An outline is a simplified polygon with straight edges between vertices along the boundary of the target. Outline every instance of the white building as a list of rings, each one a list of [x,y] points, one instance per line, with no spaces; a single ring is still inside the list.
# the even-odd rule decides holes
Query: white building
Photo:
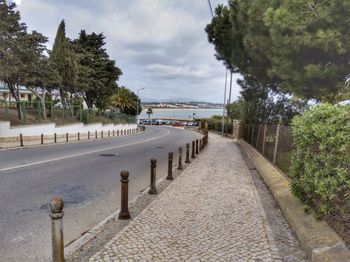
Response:
[[[16,101],[14,97],[12,95],[10,91],[4,84],[0,83],[0,101],[11,102],[12,102]],[[23,86],[22,86],[19,88],[20,98],[21,101],[32,101],[35,97],[35,95],[25,87]],[[58,99],[59,99],[60,96],[58,92],[53,92],[51,93],[47,93],[47,95],[51,95],[53,100]]]

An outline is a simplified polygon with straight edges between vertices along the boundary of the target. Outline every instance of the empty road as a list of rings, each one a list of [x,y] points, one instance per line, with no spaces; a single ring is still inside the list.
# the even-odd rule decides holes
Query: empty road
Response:
[[[119,182],[121,170],[125,169],[130,171],[129,193],[130,199],[134,197],[149,185],[149,158],[158,158],[157,176],[166,175],[167,159],[167,153],[171,151],[177,152],[178,147],[184,145],[201,135],[190,131],[168,127],[147,127],[146,132],[130,136],[118,137],[107,139],[24,149],[0,151],[0,261],[47,261],[50,257],[50,224],[48,203],[53,196],[60,196],[65,200],[64,217],[65,244],[75,239],[119,208],[120,201]],[[176,156],[174,163],[178,160]]]

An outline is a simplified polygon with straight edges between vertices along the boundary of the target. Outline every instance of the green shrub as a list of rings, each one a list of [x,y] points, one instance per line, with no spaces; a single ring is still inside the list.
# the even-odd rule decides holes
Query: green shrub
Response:
[[[313,107],[307,112],[294,118],[292,122],[292,129],[293,139],[296,149],[292,155],[292,164],[290,172],[292,179],[291,185],[293,193],[303,201],[315,208],[317,217],[321,217],[333,213],[350,213],[349,207],[350,201],[348,197],[350,189],[350,107],[346,106],[336,106],[328,104],[324,104]]]

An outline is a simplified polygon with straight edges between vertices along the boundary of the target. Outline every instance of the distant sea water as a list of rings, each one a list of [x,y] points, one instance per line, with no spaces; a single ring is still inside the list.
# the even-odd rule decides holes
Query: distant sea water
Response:
[[[194,118],[208,118],[214,115],[222,115],[222,113],[223,109],[152,109],[153,113],[151,116],[151,118],[185,118],[185,119],[192,118],[195,113]],[[141,113],[139,117],[141,119],[146,119],[149,117],[146,113],[148,108],[144,108]]]

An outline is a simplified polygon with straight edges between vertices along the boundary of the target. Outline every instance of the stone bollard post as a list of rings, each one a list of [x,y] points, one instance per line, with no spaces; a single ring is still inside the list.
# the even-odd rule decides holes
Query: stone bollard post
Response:
[[[199,154],[198,147],[198,140],[197,138],[195,142],[196,144],[196,154]]]
[[[168,155],[168,174],[166,178],[168,180],[173,180],[172,172],[173,166],[173,152],[169,152]]]
[[[43,146],[44,142],[44,136],[45,135],[41,134],[41,143]]]
[[[195,141],[192,141],[192,153],[191,158],[195,158]]]
[[[128,207],[128,186],[129,178],[128,180],[129,174],[129,172],[125,170],[123,171],[122,171],[120,175],[121,177],[120,181],[121,183],[121,205],[120,212],[118,218],[121,219],[129,219],[131,218],[130,213]]]
[[[189,158],[190,152],[189,153],[190,150],[190,144],[188,143],[186,143],[186,158],[185,163],[190,163],[190,156]]]
[[[150,183],[150,190],[149,188],[148,194],[157,194],[156,183],[156,172],[157,160],[155,159],[151,159],[151,166]]]
[[[178,170],[183,170],[182,161],[182,155],[183,151],[182,147],[179,147],[179,157]]]
[[[63,211],[64,203],[62,199],[58,197],[55,197],[51,199],[50,204],[50,212],[51,224],[52,246],[52,261],[55,262],[63,262],[64,260],[64,252],[63,229],[63,219],[64,213]]]

